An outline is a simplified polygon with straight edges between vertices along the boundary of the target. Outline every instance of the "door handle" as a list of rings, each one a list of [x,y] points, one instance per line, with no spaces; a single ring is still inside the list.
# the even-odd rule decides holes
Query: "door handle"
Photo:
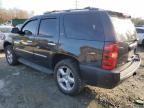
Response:
[[[21,43],[25,45],[32,45],[32,41],[26,41],[26,42],[22,40]]]
[[[32,41],[30,40],[28,40],[27,43],[32,43]]]
[[[48,45],[54,46],[57,45],[53,42],[48,42]]]
[[[21,41],[20,40],[16,40],[15,42],[14,40],[14,44],[20,44]]]

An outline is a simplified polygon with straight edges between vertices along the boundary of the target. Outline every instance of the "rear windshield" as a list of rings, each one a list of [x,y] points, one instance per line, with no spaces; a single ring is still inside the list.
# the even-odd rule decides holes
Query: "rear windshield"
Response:
[[[142,29],[136,28],[137,33],[144,33],[144,29]]]
[[[132,19],[126,18],[121,18],[115,17],[111,17],[111,18],[115,31],[118,41],[127,41],[128,42],[136,40],[136,31],[134,26],[131,20]]]
[[[78,39],[87,40],[92,40],[103,41],[104,39],[104,32],[103,28],[99,14],[100,13],[90,14],[84,14],[78,13],[80,14],[75,14],[65,15],[64,20],[64,22],[65,32],[68,38]]]

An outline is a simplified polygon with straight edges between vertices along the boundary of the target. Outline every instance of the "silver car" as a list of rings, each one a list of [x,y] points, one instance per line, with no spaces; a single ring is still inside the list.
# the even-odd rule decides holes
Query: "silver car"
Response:
[[[5,40],[11,41],[10,36],[9,38],[9,34],[10,34],[13,27],[11,26],[0,26],[0,50],[1,50],[5,49],[3,48],[4,44],[3,46]]]
[[[144,27],[136,27],[136,29],[138,37],[138,44],[140,45],[144,45]]]

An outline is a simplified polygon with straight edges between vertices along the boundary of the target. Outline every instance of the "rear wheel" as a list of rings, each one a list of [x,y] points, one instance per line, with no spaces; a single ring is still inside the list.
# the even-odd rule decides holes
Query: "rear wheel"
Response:
[[[17,58],[15,54],[11,45],[7,45],[9,46],[6,46],[5,51],[6,59],[8,64],[10,65],[14,65],[18,64]]]
[[[78,73],[79,73],[79,69],[77,65],[74,61],[69,59],[64,59],[66,60],[63,60],[57,63],[54,70],[55,74],[55,76],[56,82],[60,90],[64,93],[70,95],[77,95],[81,91],[83,87],[83,83]]]

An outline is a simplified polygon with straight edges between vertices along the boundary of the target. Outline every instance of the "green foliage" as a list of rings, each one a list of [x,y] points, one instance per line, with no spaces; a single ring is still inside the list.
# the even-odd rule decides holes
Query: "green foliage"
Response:
[[[137,26],[139,26],[144,25],[144,19],[138,18],[132,18],[132,22]]]
[[[19,24],[25,23],[24,22],[28,19],[12,19],[12,25],[15,26]]]

